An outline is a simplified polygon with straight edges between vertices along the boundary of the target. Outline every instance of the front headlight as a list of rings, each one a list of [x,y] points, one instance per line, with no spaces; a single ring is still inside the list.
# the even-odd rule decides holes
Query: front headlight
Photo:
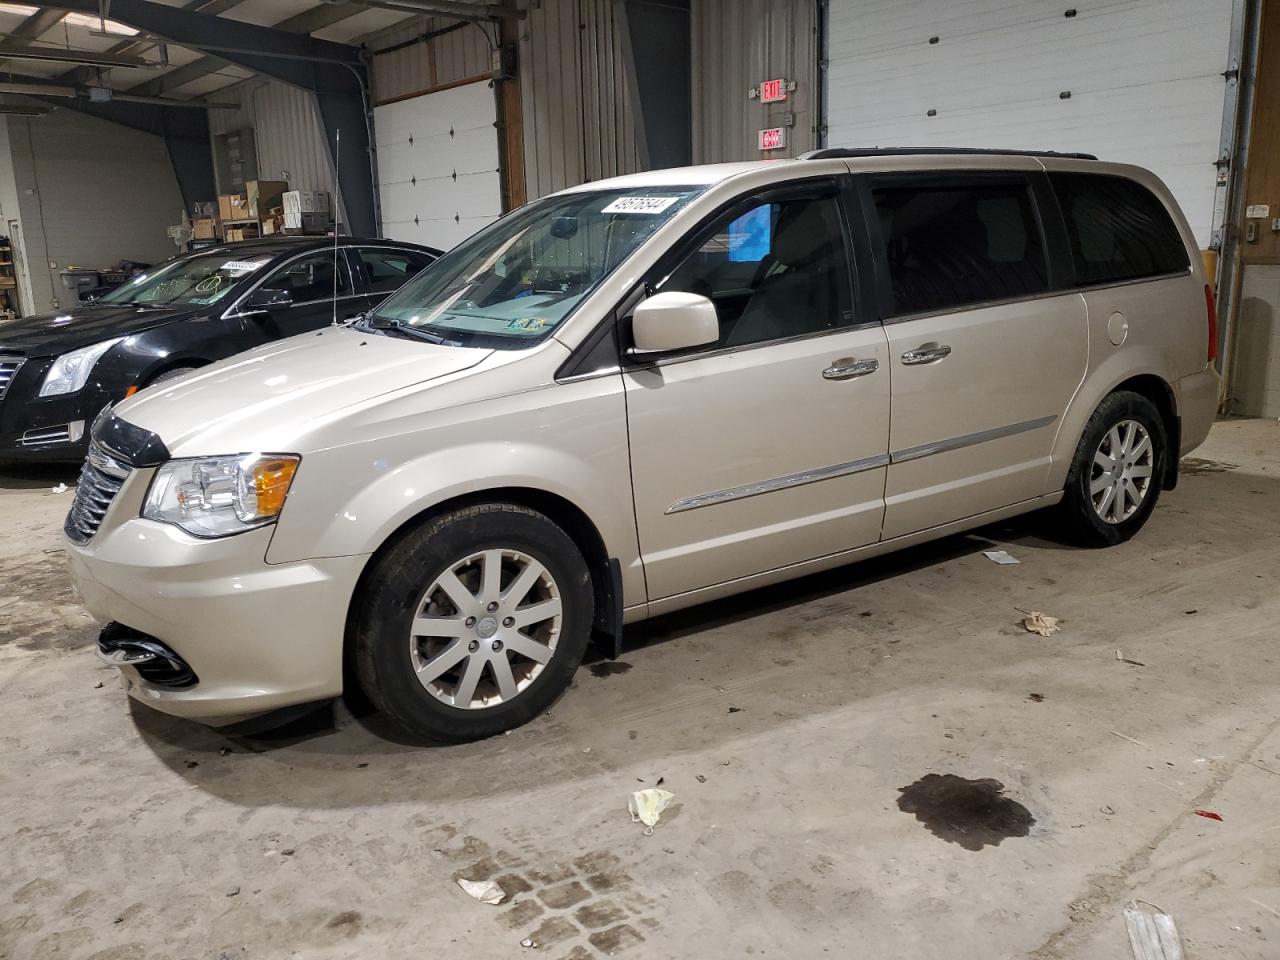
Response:
[[[105,353],[125,338],[121,337],[109,340],[70,352],[57,357],[47,373],[39,393],[40,397],[76,392],[84,387],[95,364]]]
[[[274,522],[279,515],[300,461],[297,455],[246,454],[233,456],[196,458],[169,461],[158,469],[149,487],[142,511],[143,518],[172,523],[197,537],[216,538],[239,533]]]

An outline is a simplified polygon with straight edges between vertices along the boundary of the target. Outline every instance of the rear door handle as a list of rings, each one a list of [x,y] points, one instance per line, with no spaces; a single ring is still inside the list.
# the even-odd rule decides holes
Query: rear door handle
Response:
[[[952,353],[951,346],[930,342],[901,354],[901,362],[905,365],[920,365],[933,363],[943,360]]]
[[[822,377],[827,380],[848,380],[868,375],[877,371],[879,367],[879,361],[875,359],[860,360],[850,357],[833,360],[831,365],[822,371]]]

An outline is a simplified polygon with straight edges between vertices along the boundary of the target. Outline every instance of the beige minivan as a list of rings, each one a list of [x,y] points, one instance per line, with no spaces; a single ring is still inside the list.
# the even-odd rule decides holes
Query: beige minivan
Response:
[[[1078,156],[962,150],[823,150],[795,160],[669,169],[591,183],[531,202],[463,242],[361,320],[264,346],[141,392],[101,416],[65,529],[73,577],[91,613],[105,622],[98,654],[122,669],[130,695],[161,711],[225,726],[341,695],[346,675],[395,723],[418,736],[458,741],[492,735],[533,718],[567,687],[593,634],[616,649],[624,624],[1053,505],[1083,545],[1112,545],[1133,536],[1177,477],[1178,458],[1205,440],[1217,402],[1215,309],[1190,230],[1166,188],[1148,171]]]

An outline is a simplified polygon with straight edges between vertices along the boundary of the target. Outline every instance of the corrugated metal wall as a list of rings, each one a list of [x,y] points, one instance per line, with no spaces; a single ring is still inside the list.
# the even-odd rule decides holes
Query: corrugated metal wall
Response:
[[[314,93],[274,80],[254,79],[219,92],[218,100],[238,99],[240,110],[209,110],[210,130],[213,136],[251,127],[255,134],[259,178],[278,179],[285,170],[292,189],[333,193],[334,176],[331,159]]]
[[[404,22],[370,37],[366,42],[372,52],[371,82],[374,102],[380,104],[426,93],[463,82],[490,76],[490,44],[481,28],[472,23],[458,23],[445,18],[423,16]],[[377,51],[439,31],[437,35],[426,41],[383,53]]]
[[[519,61],[523,114],[525,168],[529,200],[569,186],[643,169],[643,161],[624,71],[621,43],[612,3],[592,0],[534,0],[520,24]]]
[[[691,14],[693,45],[693,162],[702,163],[796,156],[817,146],[817,107],[820,101],[817,71],[818,4],[813,0],[693,0]],[[748,91],[766,79],[794,79],[798,88],[783,102],[766,105],[748,97]],[[786,115],[794,116],[794,125],[787,129],[787,148],[762,154],[757,148],[758,130],[783,125]]]

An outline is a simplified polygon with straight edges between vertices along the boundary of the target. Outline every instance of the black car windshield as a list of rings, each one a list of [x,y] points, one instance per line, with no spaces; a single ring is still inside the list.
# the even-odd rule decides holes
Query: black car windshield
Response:
[[[174,261],[137,276],[99,298],[98,303],[157,306],[212,304],[222,299],[243,278],[259,270],[274,258],[274,253],[243,254],[239,256],[225,252],[195,256]]]
[[[561,323],[588,293],[704,187],[650,187],[584,191],[543,198],[497,221],[440,258],[373,311],[367,321],[369,326],[407,328],[428,338],[467,344],[518,347],[547,335]]]

